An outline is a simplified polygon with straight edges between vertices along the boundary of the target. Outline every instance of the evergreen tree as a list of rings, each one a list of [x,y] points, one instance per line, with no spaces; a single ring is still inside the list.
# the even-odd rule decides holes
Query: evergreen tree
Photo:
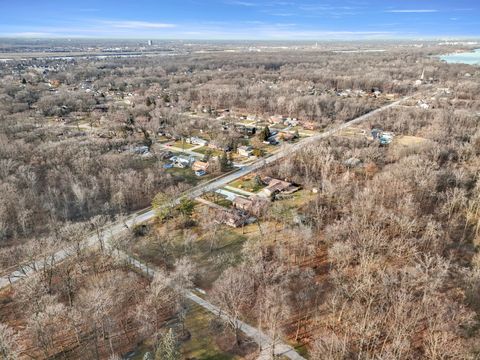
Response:
[[[187,197],[182,197],[179,204],[176,208],[176,209],[179,213],[185,217],[190,217],[193,213],[194,208],[195,206],[195,202],[189,198]]]
[[[229,164],[228,157],[226,152],[223,152],[223,153],[220,159],[220,165],[221,171],[225,171],[229,169]]]
[[[171,214],[172,206],[172,200],[167,194],[160,192],[158,193],[157,193],[152,201],[152,207],[154,210],[158,218],[163,221],[164,220],[168,218]]]
[[[212,155],[212,150],[208,149],[205,153],[203,158],[202,161],[204,162],[208,162],[210,159]]]
[[[270,139],[271,133],[268,127],[268,126],[264,126],[266,127],[260,132],[259,136],[261,141],[267,141],[269,137]]]

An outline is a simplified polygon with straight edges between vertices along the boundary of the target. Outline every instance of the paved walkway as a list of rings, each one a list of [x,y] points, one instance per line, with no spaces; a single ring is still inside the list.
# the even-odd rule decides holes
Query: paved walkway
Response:
[[[256,359],[261,360],[271,360],[272,344],[272,339],[262,331],[242,321],[237,320],[237,326],[243,333],[257,343],[261,350],[260,356]],[[187,291],[185,295],[188,299],[199,305],[213,314],[220,317],[225,320],[229,319],[218,307],[190,291]],[[274,347],[274,351],[276,355],[280,355],[293,360],[307,360],[297,353],[294,348],[289,345],[277,340]],[[121,258],[127,260],[130,265],[133,266],[148,276],[154,276],[156,272],[156,268],[149,267],[125,253],[123,252],[115,252]]]
[[[255,194],[255,193],[242,189],[239,188],[226,185],[224,188],[224,189],[229,190],[233,192],[234,192],[238,193],[247,197],[254,196]]]
[[[223,196],[227,199],[231,201],[233,201],[236,197],[238,195],[230,191],[226,190],[222,188],[223,189],[219,189],[215,190],[215,192]]]
[[[291,146],[286,146],[268,158],[260,159],[249,165],[242,167],[235,172],[207,182],[191,189],[185,194],[191,198],[196,198],[207,192],[215,190],[245,175],[255,171],[289,155],[307,145],[319,140],[327,138],[348,127],[366,120],[373,115],[395,106],[411,97],[407,97],[403,99],[390,104],[322,133],[303,140]],[[0,289],[35,272],[40,268],[52,263],[51,258],[55,259],[56,264],[74,253],[72,248],[65,248],[47,257],[42,258],[32,263],[25,264],[13,271],[0,277]],[[110,239],[134,224],[145,222],[153,218],[156,213],[152,210],[139,213],[135,213],[128,217],[125,222],[112,224],[104,231]],[[241,330],[259,344],[262,351],[258,359],[265,360],[270,358],[272,340],[261,331],[243,322],[239,322]],[[279,341],[275,346],[275,353],[294,360],[305,360],[292,347]],[[212,304],[189,291],[187,297],[204,308],[215,314],[219,314],[219,309]],[[133,265],[149,275],[153,275],[154,271],[127,254],[122,254]],[[84,246],[89,247],[97,245],[96,235],[91,235],[85,241]]]
[[[320,134],[304,139],[297,143],[292,145],[286,145],[280,150],[269,157],[259,159],[248,165],[240,167],[238,171],[214,179],[201,184],[187,191],[184,195],[193,199],[199,197],[205,193],[212,191],[225,186],[229,183],[283,158],[299,150],[307,145],[329,137],[346,128],[366,120],[372,116],[398,105],[402,102],[411,98],[411,95],[402,99],[382,107]],[[20,265],[15,269],[7,269],[2,272],[0,279],[0,289],[29,275],[45,265],[49,259],[43,258],[31,263]],[[141,213],[135,213],[129,216],[125,223],[117,223],[111,224],[109,228],[105,230],[105,233],[114,236],[125,230],[125,224],[129,227],[134,224],[144,222],[151,219],[156,215],[152,209]],[[63,249],[52,255],[57,263],[65,258],[72,253],[71,249]],[[91,246],[97,243],[94,234],[86,239],[85,246]],[[179,199],[175,200],[178,204]]]

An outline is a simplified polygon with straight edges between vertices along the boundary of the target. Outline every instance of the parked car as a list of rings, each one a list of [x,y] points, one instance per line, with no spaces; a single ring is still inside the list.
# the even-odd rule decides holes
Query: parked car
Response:
[[[195,171],[195,175],[198,177],[204,176],[206,173],[204,170],[197,170],[199,171]]]
[[[164,169],[168,169],[173,168],[173,164],[169,163],[165,164],[163,166]]]

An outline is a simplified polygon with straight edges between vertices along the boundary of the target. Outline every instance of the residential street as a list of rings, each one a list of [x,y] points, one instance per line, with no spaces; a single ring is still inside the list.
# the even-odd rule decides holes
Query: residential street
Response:
[[[260,159],[251,164],[240,168],[236,172],[220,177],[199,185],[189,190],[185,195],[191,198],[196,198],[205,193],[224,186],[231,182],[285,157],[307,145],[319,140],[327,138],[348,127],[366,120],[373,115],[393,107],[411,97],[407,97],[394,102],[320,134],[305,139],[293,145],[283,145],[281,149],[269,157]],[[32,263],[26,264],[19,269],[7,274],[3,274],[0,278],[0,287],[2,288],[23,278],[50,264],[59,262],[71,255],[74,250],[70,248],[65,248],[52,255],[45,256]],[[127,227],[150,220],[155,216],[154,210],[150,210],[132,214],[123,222],[118,222],[110,225],[103,231],[106,235],[105,244],[110,239],[125,231]],[[259,344],[262,349],[268,348],[271,344],[270,338],[261,331],[240,321],[241,330]],[[275,346],[275,352],[291,359],[304,359],[287,344],[280,343]],[[189,291],[186,297],[213,313],[218,314],[220,310],[212,304]],[[146,266],[134,259],[130,255],[117,252],[134,266],[145,272],[147,271]],[[91,235],[85,240],[83,247],[89,247],[99,245],[96,235]],[[262,353],[261,359],[268,358],[268,349]],[[153,270],[149,268],[149,276]]]

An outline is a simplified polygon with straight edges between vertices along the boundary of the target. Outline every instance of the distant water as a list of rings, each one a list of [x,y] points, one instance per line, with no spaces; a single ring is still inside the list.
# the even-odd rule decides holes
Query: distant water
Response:
[[[441,56],[440,55],[440,59],[448,63],[460,63],[472,65],[480,65],[480,49],[476,49],[476,50],[472,52],[458,53],[448,54]]]

